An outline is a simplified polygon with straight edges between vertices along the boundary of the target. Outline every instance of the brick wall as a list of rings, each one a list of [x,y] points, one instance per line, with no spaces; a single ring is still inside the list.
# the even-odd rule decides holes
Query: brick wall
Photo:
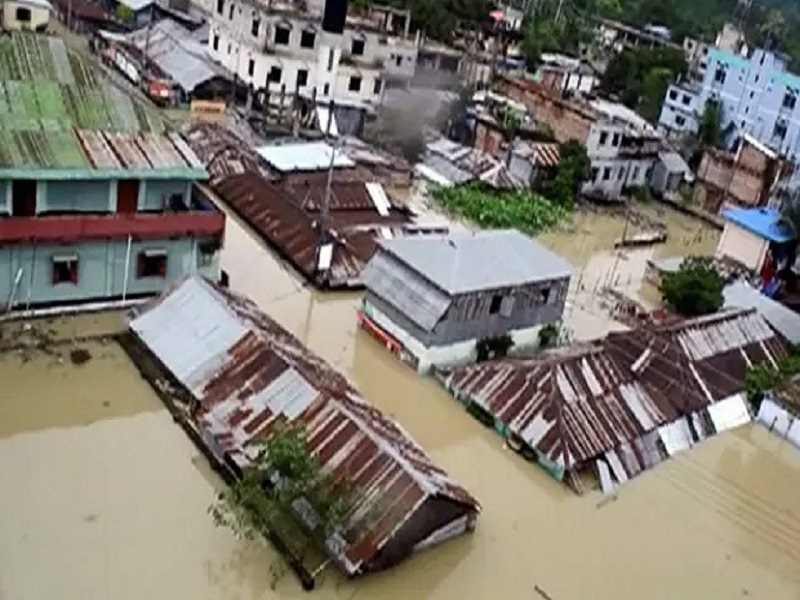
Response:
[[[593,119],[588,112],[554,95],[552,91],[537,83],[507,78],[501,78],[501,92],[512,99],[524,104],[537,122],[546,123],[552,130],[557,141],[562,142],[570,140],[578,140],[585,145]]]
[[[503,133],[499,130],[490,126],[479,120],[476,127],[474,147],[478,150],[488,153],[494,156],[498,156],[501,152],[501,148],[505,141]]]
[[[724,198],[726,191],[729,199],[741,205],[748,206],[757,206],[761,204],[765,185],[763,169],[759,172],[749,166],[762,164],[763,154],[754,155],[748,151],[743,151],[734,172],[734,155],[717,151],[705,151],[698,172],[698,177],[703,187],[707,188],[704,196],[707,200],[701,200],[706,205],[706,209],[716,212]]]

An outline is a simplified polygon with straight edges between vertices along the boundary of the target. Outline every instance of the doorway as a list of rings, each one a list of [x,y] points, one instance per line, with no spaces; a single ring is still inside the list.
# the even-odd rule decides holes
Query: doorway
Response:
[[[139,191],[139,180],[131,179],[133,180],[119,180],[117,183],[117,213],[126,214],[134,214],[137,212]]]
[[[36,202],[37,186],[35,180],[13,180],[12,187],[12,216],[19,217],[27,217],[34,216],[36,212]]]

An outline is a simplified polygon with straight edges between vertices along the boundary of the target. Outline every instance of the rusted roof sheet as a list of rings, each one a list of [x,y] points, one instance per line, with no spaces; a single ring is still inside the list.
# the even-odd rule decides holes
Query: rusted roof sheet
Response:
[[[466,395],[507,426],[511,432],[563,470],[567,471],[677,416],[673,407],[667,402],[659,402],[648,394],[633,377],[607,355],[600,346],[567,353],[545,353],[533,358],[500,360],[455,369],[448,377],[446,383],[450,389]]]
[[[533,165],[543,168],[552,168],[558,165],[560,158],[560,148],[557,143],[549,142],[521,142],[515,146],[514,151],[524,158],[528,159]]]
[[[327,238],[334,245],[330,270],[323,274],[316,269],[317,249],[322,240],[318,228],[326,178],[318,175],[296,176],[268,182],[261,176],[250,172],[224,178],[216,183],[214,190],[228,204],[254,229],[280,252],[307,278],[326,288],[361,287],[360,273],[376,249],[376,240],[388,236],[419,235],[429,232],[441,232],[441,228],[432,229],[412,226],[409,210],[391,201],[388,211],[382,215],[367,191],[364,180],[338,179],[338,175],[333,179]]]
[[[236,175],[244,173],[258,173],[272,179],[278,175],[266,166],[260,159],[254,149],[250,148],[245,142],[222,126],[198,121],[186,125],[182,131],[189,145],[206,167],[213,183],[231,175]]]
[[[354,484],[362,493],[349,518],[361,528],[350,542],[335,533],[328,545],[337,563],[348,575],[359,575],[427,499],[436,498],[449,503],[466,514],[480,510],[476,500],[433,463],[424,450],[397,424],[361,398],[347,380],[246,299],[229,293],[195,275],[180,282],[173,290],[142,308],[129,324],[131,330],[200,402],[196,422],[231,459],[243,466],[250,464],[255,452],[249,444],[269,434],[276,421],[297,421],[306,425],[309,447],[323,466]],[[367,514],[374,515],[367,523],[359,517]]]
[[[773,363],[787,353],[787,346],[754,310],[726,312],[681,323],[612,334],[602,342],[588,348],[542,353],[532,358],[512,358],[456,368],[445,379],[448,389],[477,403],[518,437],[548,460],[566,471],[612,450],[637,447],[640,470],[658,461],[654,454],[647,459],[644,445],[648,433],[684,417],[707,413],[707,408],[744,392],[745,371],[748,364]]]

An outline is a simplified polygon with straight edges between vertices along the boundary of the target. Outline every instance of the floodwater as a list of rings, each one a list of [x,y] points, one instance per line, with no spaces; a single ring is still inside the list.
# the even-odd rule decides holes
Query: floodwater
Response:
[[[421,554],[393,570],[348,583],[330,571],[314,596],[323,599],[438,599],[549,598],[553,600],[620,599],[800,598],[800,484],[800,452],[757,426],[748,426],[718,437],[662,465],[622,488],[616,500],[606,502],[596,490],[577,496],[504,447],[501,439],[476,421],[431,380],[419,378],[355,326],[356,294],[317,297],[230,217],[223,260],[233,288],[246,294],[350,377],[368,399],[398,419],[435,458],[482,501],[483,511],[476,532]],[[220,483],[115,343],[70,342],[89,351],[93,358],[79,367],[44,351],[23,356],[16,352],[0,358],[0,596],[1,600],[184,599],[288,600],[307,596],[290,575],[269,590],[270,548],[237,541],[226,531],[214,528],[206,511]],[[561,250],[580,268],[604,251],[582,238],[572,242],[553,234],[546,243]],[[593,218],[603,224],[605,240],[618,237],[619,219],[587,216],[578,219],[587,227]],[[592,271],[603,271],[610,263],[601,261]],[[626,257],[625,268],[642,259]],[[673,248],[686,251],[686,245],[676,240]]]

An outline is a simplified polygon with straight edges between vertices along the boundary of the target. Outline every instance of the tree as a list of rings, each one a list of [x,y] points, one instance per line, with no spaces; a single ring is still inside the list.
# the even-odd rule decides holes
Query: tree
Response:
[[[686,72],[686,65],[683,51],[670,47],[648,48],[643,47],[626,50],[614,57],[610,62],[600,82],[601,89],[606,93],[618,96],[621,102],[627,106],[642,113],[648,119],[655,120],[658,116],[668,84]]]
[[[300,560],[312,546],[324,551],[324,542],[334,530],[345,530],[345,519],[357,498],[348,486],[321,468],[315,456],[308,451],[305,429],[301,426],[277,424],[267,439],[257,444],[258,454],[253,467],[246,470],[238,481],[219,495],[209,511],[216,525],[229,528],[238,536],[245,539],[254,539],[261,536],[277,535],[296,559]],[[298,502],[307,503],[316,515],[314,528],[298,515]],[[279,565],[273,565],[273,586],[283,572]]]
[[[718,148],[722,142],[721,115],[721,104],[716,100],[708,100],[705,105],[700,124],[698,134],[699,141],[702,147],[707,147]]]
[[[668,305],[685,317],[691,317],[709,314],[717,311],[723,305],[723,295],[724,279],[709,258],[689,257],[684,260],[677,271],[673,273],[666,273],[663,278],[662,287],[663,296]]]
[[[122,4],[118,4],[114,12],[117,19],[123,23],[129,23],[133,21],[135,16],[132,9],[126,5]]]
[[[540,193],[555,203],[567,209],[571,209],[580,192],[583,183],[589,176],[591,164],[584,146],[579,142],[571,140],[560,145],[560,158],[555,175],[552,179],[544,181],[540,186]]]

